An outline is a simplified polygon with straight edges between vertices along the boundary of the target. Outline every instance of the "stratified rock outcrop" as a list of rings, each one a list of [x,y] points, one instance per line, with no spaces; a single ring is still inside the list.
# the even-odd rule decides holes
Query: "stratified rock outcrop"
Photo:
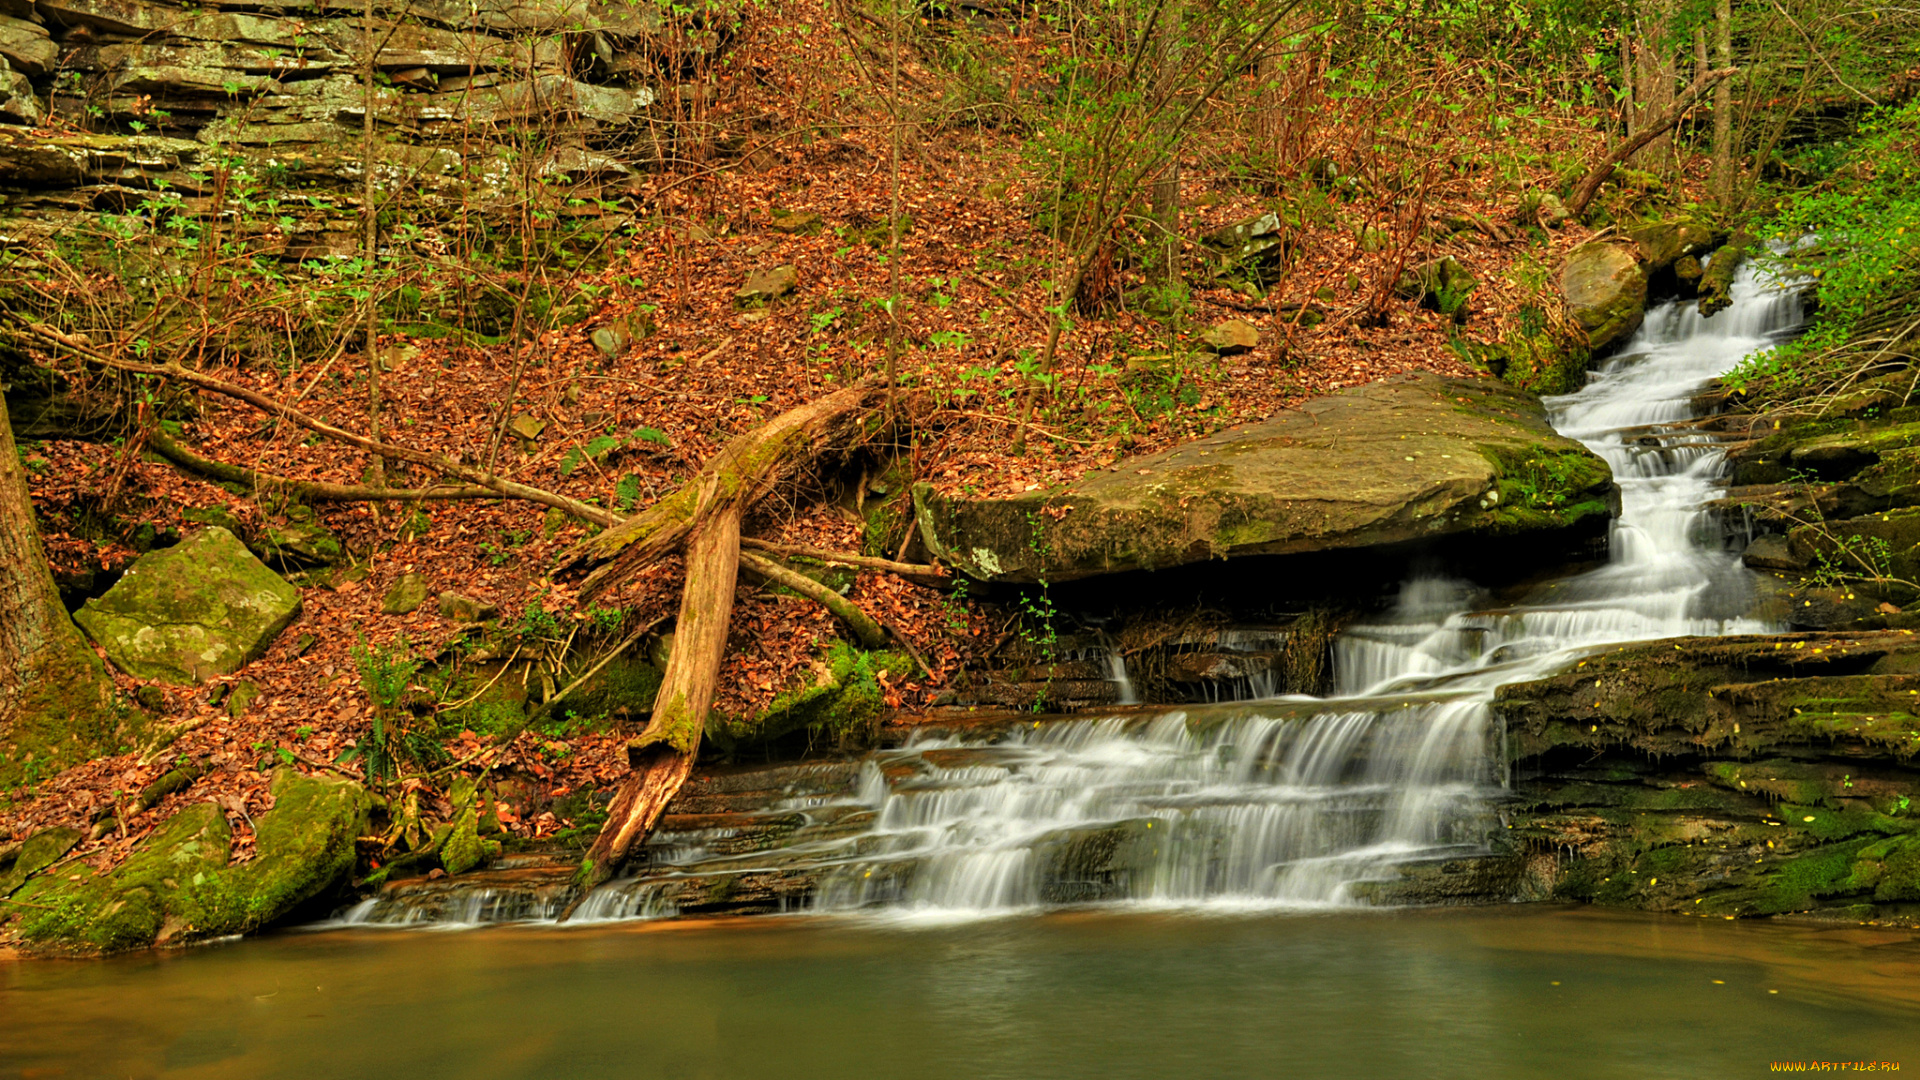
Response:
[[[1584,447],[1551,431],[1537,398],[1490,379],[1454,379],[1419,373],[1318,398],[1264,422],[1236,427],[1164,453],[1125,461],[1060,488],[986,500],[944,496],[923,485],[916,493],[922,538],[938,557],[980,580],[1011,582],[1062,581],[1136,569],[1160,569],[1214,558],[1364,548],[1464,534],[1494,536],[1598,529],[1608,517],[1613,488],[1607,464]]]

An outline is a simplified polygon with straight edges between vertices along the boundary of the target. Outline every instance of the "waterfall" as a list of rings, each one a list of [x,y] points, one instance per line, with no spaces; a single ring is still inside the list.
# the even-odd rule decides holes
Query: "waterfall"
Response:
[[[1766,632],[1777,628],[1751,619],[1752,580],[1705,505],[1725,473],[1724,456],[1714,440],[1683,426],[1704,383],[1796,330],[1801,316],[1798,295],[1747,266],[1736,281],[1733,306],[1706,320],[1688,302],[1657,305],[1621,354],[1602,365],[1582,391],[1546,400],[1553,426],[1608,460],[1621,491],[1621,513],[1612,524],[1609,562],[1597,569],[1545,583],[1512,605],[1489,607],[1485,593],[1469,582],[1434,576],[1408,581],[1388,615],[1345,631],[1333,642],[1335,696],[1323,700],[1297,697],[1170,710],[1159,715],[1037,723],[991,741],[927,735],[867,765],[872,829],[824,861],[816,906],[833,911],[875,908],[964,916],[1087,900],[1313,906],[1355,903],[1355,884],[1392,878],[1408,862],[1485,851],[1493,798],[1504,784],[1504,763],[1488,705],[1499,685],[1548,675],[1597,645],[1676,636]],[[1124,665],[1109,653],[1110,676],[1126,692]]]
[[[1104,661],[1107,674],[1107,680],[1115,685],[1115,702],[1120,705],[1133,705],[1139,702],[1127,670],[1124,657],[1118,649],[1109,647],[1105,650]]]

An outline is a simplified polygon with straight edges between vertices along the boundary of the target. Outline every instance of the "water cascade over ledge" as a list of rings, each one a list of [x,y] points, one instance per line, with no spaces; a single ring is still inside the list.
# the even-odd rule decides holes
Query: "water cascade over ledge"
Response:
[[[1753,619],[1753,583],[1707,505],[1726,469],[1716,443],[1686,425],[1703,384],[1798,329],[1800,296],[1743,267],[1729,309],[1704,320],[1689,302],[1655,306],[1637,335],[1577,393],[1546,400],[1553,427],[1607,459],[1622,495],[1604,566],[1537,585],[1515,602],[1495,606],[1476,585],[1434,574],[1407,581],[1390,613],[1341,632],[1333,642],[1334,694],[1326,699],[1282,697],[962,732],[930,731],[857,764],[836,793],[791,798],[777,808],[805,824],[777,854],[763,850],[729,856],[727,830],[656,837],[649,877],[606,885],[580,907],[580,916],[599,920],[674,914],[675,869],[685,866],[690,889],[729,863],[738,881],[804,869],[800,905],[828,911],[886,911],[933,918],[970,917],[1060,904],[1112,901],[1175,905],[1332,907],[1363,902],[1364,883],[1393,880],[1409,864],[1486,852],[1507,760],[1489,704],[1500,685],[1551,675],[1596,646],[1666,637],[1770,632],[1779,628]],[[343,917],[350,923],[487,921],[469,909],[490,904],[518,919],[551,917],[563,901],[557,896],[464,898],[439,915],[373,898]],[[1109,678],[1130,692],[1124,663],[1111,653]]]

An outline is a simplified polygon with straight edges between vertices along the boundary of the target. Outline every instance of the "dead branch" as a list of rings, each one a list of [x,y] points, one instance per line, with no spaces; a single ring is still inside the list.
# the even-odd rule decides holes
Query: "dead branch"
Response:
[[[893,574],[913,583],[934,588],[949,588],[958,580],[935,565],[905,563],[887,559],[798,545],[784,544],[753,538],[742,537],[741,547],[771,552],[780,555],[804,558]]]
[[[612,527],[622,519],[600,508],[558,494],[500,478],[489,472],[458,464],[447,457],[377,441],[333,425],[238,384],[183,367],[176,362],[158,365],[117,359],[72,338],[51,327],[26,319],[18,320],[29,332],[107,368],[183,382],[245,403],[265,413],[289,421],[312,432],[381,457],[411,462],[486,488],[502,496],[548,505],[593,523]]]
[[[812,600],[826,608],[850,627],[863,647],[871,651],[886,646],[887,638],[880,625],[850,600],[819,582],[759,555],[743,552],[738,556],[742,566],[778,585]]]
[[[491,488],[472,486],[439,486],[417,489],[380,488],[291,479],[221,462],[201,456],[156,428],[148,433],[147,446],[183,469],[217,481],[236,484],[261,493],[286,495],[303,502],[404,501],[429,500],[497,499],[503,496]]]
[[[1569,211],[1576,218],[1581,217],[1607,179],[1619,165],[1639,150],[1679,124],[1714,84],[1737,73],[1738,68],[1725,68],[1702,74],[1682,93],[1668,112],[1657,118],[1608,151],[1577,185],[1569,202]]]

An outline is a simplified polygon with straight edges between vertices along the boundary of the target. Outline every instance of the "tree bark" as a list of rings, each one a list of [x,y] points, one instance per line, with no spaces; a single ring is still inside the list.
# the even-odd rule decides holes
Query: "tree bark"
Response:
[[[1713,107],[1712,146],[1713,171],[1712,180],[1714,197],[1723,211],[1731,211],[1734,182],[1732,84],[1730,80],[1722,80],[1715,86]],[[1721,68],[1732,68],[1731,25],[1730,0],[1716,0],[1715,10],[1714,51],[1715,59]]]
[[[68,616],[51,575],[36,524],[24,470],[6,410],[0,406],[0,787],[16,781],[29,753],[42,765],[58,767],[89,756],[111,739],[118,725],[111,684],[101,663]]]
[[[1646,145],[1676,126],[1698,102],[1702,95],[1715,84],[1736,73],[1736,69],[1726,68],[1708,73],[1683,93],[1670,110],[1638,130],[1634,135],[1610,149],[1576,187],[1569,202],[1569,210],[1576,218],[1582,215],[1616,167]]]
[[[631,771],[611,803],[605,825],[582,863],[581,882],[587,890],[609,879],[650,832],[691,771],[699,749],[725,649],[739,561],[739,532],[744,508],[737,501],[720,508],[696,525],[686,553],[686,581],[671,651],[648,727],[627,745]]]

